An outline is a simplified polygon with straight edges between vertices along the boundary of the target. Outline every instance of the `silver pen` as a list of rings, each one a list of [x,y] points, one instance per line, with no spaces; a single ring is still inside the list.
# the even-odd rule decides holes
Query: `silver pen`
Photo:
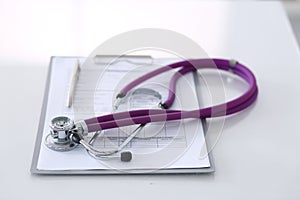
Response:
[[[76,84],[77,82],[80,69],[80,62],[77,58],[77,60],[74,66],[72,77],[71,83],[68,94],[67,101],[67,107],[70,108],[72,106],[73,98],[75,90]]]

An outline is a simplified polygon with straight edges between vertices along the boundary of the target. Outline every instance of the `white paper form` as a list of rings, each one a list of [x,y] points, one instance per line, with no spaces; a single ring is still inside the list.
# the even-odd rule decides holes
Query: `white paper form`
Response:
[[[124,85],[145,72],[145,68],[152,70],[151,66],[137,66],[132,63],[124,62],[117,63],[109,67],[100,65],[84,59],[80,59],[80,63],[86,63],[81,67],[72,106],[69,108],[66,106],[67,96],[73,72],[72,71],[77,58],[71,58],[55,57],[52,61],[52,67],[48,100],[42,142],[38,159],[37,168],[40,170],[86,170],[101,169],[105,170],[118,169],[123,169],[127,170],[134,169],[149,169],[200,168],[211,167],[208,156],[200,158],[200,152],[202,148],[206,149],[204,135],[202,125],[200,119],[191,119],[167,122],[168,123],[156,123],[148,124],[140,132],[124,149],[133,152],[133,159],[129,162],[121,162],[119,158],[105,159],[94,159],[83,147],[79,146],[73,150],[66,152],[58,152],[48,149],[44,144],[45,137],[49,134],[49,129],[48,125],[52,117],[60,115],[66,115],[77,120],[114,112],[112,104],[117,91]],[[171,109],[180,109],[189,110],[198,108],[198,104],[195,92],[195,84],[191,72],[178,80],[176,91],[176,99]],[[104,131],[105,139],[97,140],[94,145],[105,150],[119,145],[126,139],[127,135],[134,127],[122,127],[124,128]],[[162,100],[166,99],[168,94],[167,92],[168,82],[173,73],[169,72],[164,75],[149,80],[138,87],[143,88],[151,88],[156,91],[161,95]],[[175,61],[170,59],[155,61],[160,65],[169,63]],[[99,79],[99,70],[105,68]],[[87,140],[91,135],[90,133]]]

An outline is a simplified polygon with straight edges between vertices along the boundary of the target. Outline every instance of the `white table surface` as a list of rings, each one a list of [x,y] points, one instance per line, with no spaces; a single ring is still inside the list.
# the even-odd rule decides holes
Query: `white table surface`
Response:
[[[120,199],[124,198],[137,199],[200,199],[300,199],[300,162],[299,158],[300,146],[299,118],[300,108],[300,92],[299,88],[300,66],[300,53],[284,10],[279,2],[237,2],[153,1],[146,3],[128,1],[124,2],[72,1],[0,1],[0,90],[2,94],[0,100],[1,141],[0,150],[0,199],[64,199]],[[99,44],[109,38],[124,31],[146,27],[164,28],[176,31],[189,37],[201,45],[212,57],[235,58],[250,66],[257,76],[260,90],[259,98],[255,106],[243,114],[228,118],[221,137],[213,151],[216,168],[215,174],[195,175],[163,175],[115,176],[37,176],[29,174],[39,119],[48,64],[51,55],[78,56],[86,56]]]

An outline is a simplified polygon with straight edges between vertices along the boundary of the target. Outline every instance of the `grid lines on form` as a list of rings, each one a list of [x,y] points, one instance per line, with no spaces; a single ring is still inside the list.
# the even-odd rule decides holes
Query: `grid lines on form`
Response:
[[[82,119],[89,118],[95,115],[107,114],[112,112],[112,105],[111,105],[116,84],[115,80],[123,76],[127,71],[123,70],[118,71],[114,70],[106,72],[106,76],[102,77],[107,85],[104,88],[106,89],[96,90],[92,88],[94,87],[88,88],[85,86],[94,86],[88,82],[95,81],[95,74],[97,74],[95,69],[83,68],[85,69],[81,69],[80,75],[76,87],[76,91],[74,95],[72,110],[65,108],[65,114],[74,114],[77,119]],[[149,124],[142,128],[137,135],[129,142],[125,148],[129,149],[134,148],[136,149],[145,148],[155,149],[168,147],[169,148],[186,148],[187,144],[184,128],[181,121],[173,121],[169,122],[158,122]],[[104,137],[97,138],[93,144],[95,147],[111,149],[117,147],[122,144],[133,130],[139,125],[119,128],[108,130],[104,130]],[[86,138],[87,142],[91,138],[93,133],[91,133]],[[65,89],[68,92],[70,85],[67,85]],[[113,82],[115,84],[109,84]]]

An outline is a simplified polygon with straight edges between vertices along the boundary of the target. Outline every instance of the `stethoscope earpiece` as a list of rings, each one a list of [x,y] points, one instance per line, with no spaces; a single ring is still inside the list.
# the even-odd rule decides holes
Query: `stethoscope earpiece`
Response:
[[[125,151],[121,152],[121,158],[120,156],[121,161],[126,162],[128,162],[132,160],[132,153],[129,151]]]

